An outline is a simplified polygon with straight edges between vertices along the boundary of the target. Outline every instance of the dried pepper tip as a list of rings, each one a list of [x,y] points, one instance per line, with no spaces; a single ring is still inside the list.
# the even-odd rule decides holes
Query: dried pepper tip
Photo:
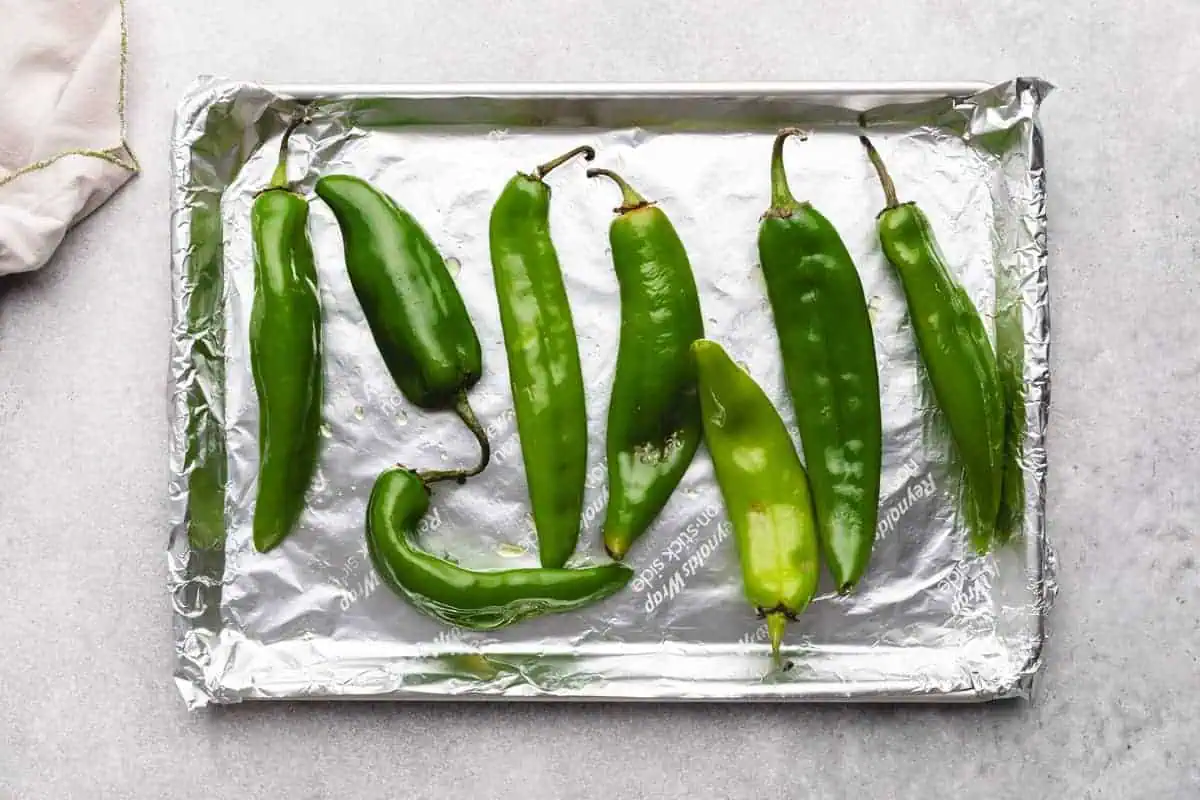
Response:
[[[590,161],[594,160],[596,154],[593,147],[586,145],[582,145],[571,150],[550,161],[536,167],[533,175],[540,180],[550,172],[577,155],[583,155],[586,161]]]
[[[769,640],[771,644],[772,652],[773,657],[778,658],[780,654],[780,649],[788,621],[787,615],[781,611],[771,611],[766,614]]]
[[[885,195],[887,209],[897,208],[899,204],[894,183],[883,162],[881,157],[871,141],[864,135],[860,135],[859,140],[866,149],[869,158],[878,176]]]
[[[585,171],[588,178],[607,177],[616,183],[622,194],[622,204],[614,210],[614,213],[623,214],[650,205],[644,197],[634,189],[620,176],[611,170],[599,168],[593,168]]]

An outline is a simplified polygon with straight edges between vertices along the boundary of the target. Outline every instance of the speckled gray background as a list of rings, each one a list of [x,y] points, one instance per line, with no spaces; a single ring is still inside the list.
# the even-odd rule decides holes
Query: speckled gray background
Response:
[[[57,259],[41,273],[0,283],[0,798],[292,797],[751,798],[1200,798],[1197,534],[1200,476],[1196,411],[1200,373],[1198,135],[1200,4],[1183,0],[1059,0],[1055,2],[697,2],[462,0],[452,3],[204,0],[200,2],[131,1],[130,139],[146,171],[68,238]],[[549,80],[995,79],[1037,73],[1061,86],[1044,107],[1050,182],[1054,385],[1050,440],[1049,526],[1060,554],[1062,591],[1052,619],[1047,671],[1034,704],[985,707],[913,708],[495,705],[256,705],[188,715],[171,682],[170,614],[164,593],[166,430],[164,389],[168,335],[168,141],[173,107],[188,83],[201,72],[274,82]]]

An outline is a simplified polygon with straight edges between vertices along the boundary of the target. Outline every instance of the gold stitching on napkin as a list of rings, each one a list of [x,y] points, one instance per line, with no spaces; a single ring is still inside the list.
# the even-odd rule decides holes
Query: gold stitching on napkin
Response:
[[[117,109],[119,118],[121,142],[119,146],[105,150],[81,149],[68,150],[27,165],[0,179],[0,188],[27,173],[43,169],[58,161],[70,156],[80,156],[97,158],[114,164],[136,174],[140,171],[140,164],[128,146],[126,139],[127,124],[125,114],[126,74],[128,55],[128,32],[126,14],[126,0],[120,0],[120,20],[121,28],[119,94]]]

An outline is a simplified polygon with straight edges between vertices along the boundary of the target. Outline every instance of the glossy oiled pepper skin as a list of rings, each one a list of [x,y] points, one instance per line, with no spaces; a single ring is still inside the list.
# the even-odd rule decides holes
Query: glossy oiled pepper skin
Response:
[[[507,183],[492,210],[489,226],[490,249],[520,443],[542,567],[562,567],[575,550],[579,535],[587,465],[587,425],[584,389],[575,329],[558,258],[551,238],[549,218],[551,192],[542,177],[574,154],[594,158],[593,149],[583,146],[537,168],[533,174],[517,174]]]
[[[454,409],[476,437],[482,450],[479,465],[463,475],[476,474],[486,466],[490,452],[488,442],[467,401],[466,392],[478,382],[482,373],[481,346],[470,315],[441,254],[419,222],[390,197],[362,179],[348,175],[329,175],[316,182],[316,194],[333,210],[343,237],[346,266],[355,292],[384,361],[397,386],[409,401],[425,409]]]
[[[965,472],[966,484],[966,514],[972,542],[977,551],[985,552],[992,546],[1001,496],[1005,434],[1005,405],[998,365],[981,316],[964,289],[954,280],[937,246],[927,216],[913,203],[898,203],[895,188],[878,153],[866,137],[860,137],[883,185],[887,202],[876,223],[883,252],[900,277],[921,357],[928,373],[937,403],[946,419]]]
[[[714,342],[702,339],[691,346],[698,368],[704,435],[735,538],[742,571],[746,599],[766,618],[773,651],[777,656],[787,622],[807,608],[816,591],[819,578],[819,545],[815,512],[807,477],[781,417],[759,385]]]
[[[290,533],[300,515],[317,461],[322,399],[322,356],[321,311],[315,264],[306,228],[309,209],[306,199],[286,189],[286,135],[274,184],[255,199],[250,216],[254,249],[255,287],[249,330],[250,361],[259,403],[259,446],[260,462],[252,527],[255,548],[263,553],[272,549]]]
[[[425,613],[445,623],[475,630],[491,630],[537,616],[576,609],[603,600],[623,588],[632,577],[631,569],[615,563],[580,569],[537,568],[487,572],[468,570],[419,550],[410,541],[429,504],[429,487],[419,474],[399,466],[384,471],[377,479],[368,502],[366,532],[369,556],[386,585]]]
[[[783,142],[798,130],[782,130],[775,140],[771,162],[772,204],[760,224],[758,250],[780,345],[787,385],[792,399],[814,500],[824,558],[840,592],[848,593],[865,573],[873,546],[878,512],[882,453],[881,402],[873,332],[864,290],[856,267],[835,227],[809,203],[797,202],[789,189],[783,162]]]
[[[619,561],[660,513],[691,463],[703,436],[694,360],[690,356],[690,344],[705,335],[696,285],[686,251],[666,213],[646,200],[613,172],[589,169],[589,177],[605,176],[617,182],[624,198],[610,227],[612,258],[620,289],[621,323],[617,363],[609,407],[606,441],[609,494],[603,537],[608,554]]]

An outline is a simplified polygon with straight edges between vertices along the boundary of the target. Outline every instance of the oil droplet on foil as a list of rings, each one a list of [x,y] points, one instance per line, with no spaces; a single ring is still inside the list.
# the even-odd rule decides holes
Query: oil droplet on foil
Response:
[[[363,420],[365,416],[365,409],[360,405],[356,405],[354,409],[354,415],[357,420]]]
[[[395,420],[398,425],[403,426],[407,425],[409,421],[407,413],[403,410],[399,410],[395,415]]]
[[[499,556],[506,558],[516,558],[521,557],[527,554],[526,549],[518,545],[507,543],[503,543],[498,546],[496,551]]]
[[[332,429],[328,423],[323,423],[320,427],[320,435],[325,438],[331,438],[333,434]]]
[[[450,257],[445,260],[446,267],[451,277],[457,277],[457,276],[461,270],[461,263],[457,257]]]

